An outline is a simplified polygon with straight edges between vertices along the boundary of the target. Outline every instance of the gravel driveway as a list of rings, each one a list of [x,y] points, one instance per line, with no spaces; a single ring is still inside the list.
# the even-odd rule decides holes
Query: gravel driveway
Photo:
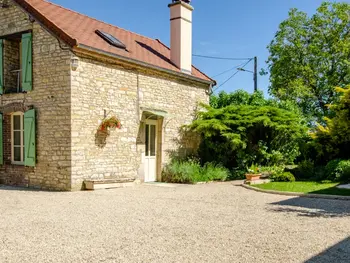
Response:
[[[0,262],[161,262],[269,262],[308,262],[350,262],[350,201],[322,200],[280,196],[255,192],[229,183],[219,183],[206,185],[163,187],[152,185],[143,185],[130,188],[89,192],[58,193],[52,192],[23,191],[11,188],[0,188]]]

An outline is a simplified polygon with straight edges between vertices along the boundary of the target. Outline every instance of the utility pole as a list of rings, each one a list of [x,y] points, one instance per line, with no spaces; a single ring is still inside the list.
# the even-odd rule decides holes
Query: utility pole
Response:
[[[237,68],[238,71],[248,72],[253,74],[254,82],[254,92],[257,92],[258,90],[258,59],[256,55],[254,58],[254,71],[247,70],[243,68]],[[247,64],[253,59],[249,59],[248,63],[245,64]]]
[[[258,59],[255,55],[254,60],[254,92],[257,92],[258,90],[258,71],[257,73],[258,69]]]

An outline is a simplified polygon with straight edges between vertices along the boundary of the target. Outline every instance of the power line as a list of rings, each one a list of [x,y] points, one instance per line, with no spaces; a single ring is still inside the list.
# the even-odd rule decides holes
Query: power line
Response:
[[[237,58],[221,57],[212,56],[198,55],[195,54],[192,56],[197,57],[210,59],[225,60],[235,60],[233,61],[242,60],[250,60],[253,58]]]
[[[221,73],[211,77],[211,78],[215,78],[224,74],[240,67],[244,65],[246,62],[244,62],[231,68]]]
[[[225,81],[219,86],[212,91],[214,92],[223,86],[229,81],[236,75],[241,71],[239,70],[238,70]],[[242,67],[243,68],[249,64],[253,59],[252,57],[250,60],[249,58],[249,61],[245,63]]]

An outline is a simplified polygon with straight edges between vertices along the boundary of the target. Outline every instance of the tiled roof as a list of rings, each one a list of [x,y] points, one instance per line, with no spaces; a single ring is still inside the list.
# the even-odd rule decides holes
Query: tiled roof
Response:
[[[103,22],[57,5],[43,0],[13,0],[28,12],[36,19],[47,27],[55,34],[66,42],[71,46],[86,46],[109,53],[145,63],[149,65],[180,73],[182,71],[174,65],[170,59],[170,49],[158,40],[149,38],[109,24]],[[95,33],[97,29],[109,33],[117,38],[126,45],[127,50],[122,49],[112,46]],[[192,76],[206,81],[215,82],[196,68],[196,67],[192,67]]]

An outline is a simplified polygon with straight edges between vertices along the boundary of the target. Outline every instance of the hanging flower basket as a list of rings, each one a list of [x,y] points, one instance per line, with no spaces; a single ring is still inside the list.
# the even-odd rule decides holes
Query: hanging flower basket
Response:
[[[99,128],[100,131],[105,132],[109,130],[107,129],[115,129],[113,128],[121,129],[122,126],[120,120],[116,117],[114,116],[107,119],[104,119],[100,125]]]

